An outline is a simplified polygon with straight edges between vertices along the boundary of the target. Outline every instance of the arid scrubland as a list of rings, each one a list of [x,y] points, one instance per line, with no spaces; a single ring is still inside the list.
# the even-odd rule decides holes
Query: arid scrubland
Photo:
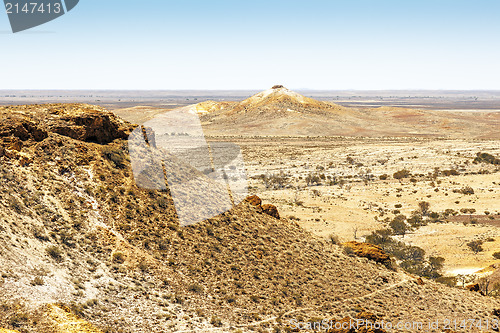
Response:
[[[492,254],[498,246],[497,241],[488,243],[487,249],[476,255],[471,254],[465,243],[470,240],[492,238],[496,239],[499,235],[496,227],[488,225],[500,220],[500,192],[499,165],[477,161],[477,153],[484,152],[500,157],[500,145],[499,141],[422,139],[402,138],[385,139],[325,137],[321,138],[232,138],[243,148],[247,168],[250,175],[251,192],[258,193],[264,199],[277,205],[282,214],[296,220],[303,227],[318,235],[325,237],[334,234],[344,241],[364,239],[372,231],[386,227],[389,219],[401,214],[410,218],[413,212],[420,210],[419,203],[423,201],[430,203],[430,212],[438,213],[433,222],[407,233],[401,240],[422,247],[430,254],[438,254],[446,258],[445,267],[449,271],[465,268],[482,268],[496,262]],[[466,188],[472,188],[472,193],[467,193]],[[479,216],[489,217],[483,221]]]
[[[231,141],[242,148],[249,179],[250,191],[263,198],[251,197],[221,214],[189,226],[181,227],[169,187],[157,191],[139,187],[134,176],[127,139],[136,126],[97,106],[80,103],[0,107],[0,240],[0,329],[22,332],[165,332],[199,331],[244,332],[294,332],[292,322],[344,321],[351,319],[366,319],[396,323],[440,321],[440,333],[446,320],[479,320],[490,323],[500,317],[500,305],[493,282],[480,281],[469,290],[449,285],[470,284],[467,270],[457,282],[442,276],[443,271],[485,267],[496,260],[497,229],[482,222],[498,223],[498,141],[418,138],[306,137],[208,137],[208,141]],[[490,327],[457,327],[457,332],[490,331]],[[205,201],[211,199],[213,189],[207,188]],[[180,172],[190,168],[178,161]],[[158,149],[154,151],[168,158],[168,153]],[[193,171],[193,176],[204,177],[203,173]],[[361,327],[353,332],[371,332]],[[399,331],[416,331],[413,326]],[[151,181],[151,174],[140,174]]]

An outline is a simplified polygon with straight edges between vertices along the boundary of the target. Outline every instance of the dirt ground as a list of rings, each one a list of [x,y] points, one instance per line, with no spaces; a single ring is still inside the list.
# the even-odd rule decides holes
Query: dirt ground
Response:
[[[384,220],[402,214],[409,216],[412,211],[418,210],[418,202],[429,201],[431,211],[440,212],[450,209],[463,218],[452,217],[443,222],[430,224],[403,236],[403,241],[423,248],[428,255],[438,255],[446,258],[445,269],[449,274],[477,270],[498,262],[491,256],[500,246],[499,228],[492,225],[475,225],[466,220],[476,220],[475,216],[459,211],[465,209],[475,209],[474,214],[500,214],[500,182],[498,165],[472,163],[478,152],[486,152],[500,157],[500,141],[415,139],[329,138],[232,138],[222,139],[239,144],[243,151],[252,194],[258,194],[266,202],[271,202],[277,206],[282,216],[293,218],[307,230],[324,237],[334,234],[340,237],[341,241],[360,240],[374,230],[384,228],[387,224]],[[475,254],[465,244],[472,240],[494,238],[483,245],[485,251]],[[404,169],[410,171],[411,177],[398,180],[393,178],[393,173]],[[474,190],[474,194],[456,193],[468,185]],[[455,170],[459,175],[446,175],[446,170]],[[380,175],[388,175],[387,180],[381,180]],[[317,182],[310,182],[316,176]]]

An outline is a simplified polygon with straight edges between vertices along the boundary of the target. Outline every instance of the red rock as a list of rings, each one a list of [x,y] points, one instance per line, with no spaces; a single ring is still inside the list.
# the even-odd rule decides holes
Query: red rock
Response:
[[[349,241],[351,242],[343,243],[344,247],[350,248],[354,254],[360,257],[364,257],[374,261],[382,263],[386,263],[390,261],[390,257],[379,246],[367,243],[361,243],[354,241]]]
[[[262,203],[262,201],[258,196],[254,195],[253,195],[246,198],[247,203],[248,201],[251,205],[256,206],[260,206]]]

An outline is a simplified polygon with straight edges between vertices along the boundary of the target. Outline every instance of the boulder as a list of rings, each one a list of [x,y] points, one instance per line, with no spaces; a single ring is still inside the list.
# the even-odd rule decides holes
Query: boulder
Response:
[[[351,242],[344,243],[343,246],[352,250],[355,255],[360,257],[364,257],[377,262],[385,264],[391,261],[389,255],[384,252],[380,246],[375,245],[367,243],[362,243],[354,241],[349,241]]]
[[[255,206],[261,206],[262,202],[262,201],[258,196],[254,195],[247,197],[246,200],[248,202],[252,205]]]
[[[261,206],[264,213],[271,216],[277,218],[275,219],[280,219],[280,216],[276,206],[270,204],[266,204]]]

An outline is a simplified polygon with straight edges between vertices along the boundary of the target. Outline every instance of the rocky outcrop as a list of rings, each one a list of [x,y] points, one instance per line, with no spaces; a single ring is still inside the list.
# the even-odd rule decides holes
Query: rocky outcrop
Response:
[[[129,133],[126,128],[121,128],[118,119],[111,113],[99,110],[94,112],[72,114],[62,117],[49,126],[53,132],[79,140],[89,142],[93,142],[101,144],[105,144],[113,141],[116,139],[125,139],[128,137]]]
[[[0,129],[0,137],[5,145],[5,141],[11,141],[17,139],[23,142],[29,141],[40,142],[47,138],[51,132],[86,142],[93,142],[101,144],[109,143],[117,139],[126,139],[130,132],[132,126],[117,118],[114,114],[99,107],[83,104],[49,104],[45,105],[31,105],[0,107],[0,115],[3,119]]]
[[[362,243],[354,241],[349,241],[351,242],[343,243],[344,247],[350,249],[355,255],[360,257],[364,257],[377,262],[385,264],[390,262],[390,256],[384,252],[381,247],[372,244],[366,243]]]
[[[253,195],[246,198],[245,201],[249,202],[251,205],[256,207],[258,211],[262,212],[273,217],[280,220],[280,216],[277,207],[271,204],[266,204],[262,205],[262,201],[261,198],[255,195]]]
[[[110,143],[116,139],[126,139],[134,126],[118,118],[113,114],[99,107],[83,104],[51,104],[47,105],[33,105],[0,107],[0,116],[2,120],[0,127],[0,158],[5,158],[13,161],[21,166],[26,166],[31,164],[36,153],[34,146],[50,137],[60,135],[87,142],[102,144]]]

